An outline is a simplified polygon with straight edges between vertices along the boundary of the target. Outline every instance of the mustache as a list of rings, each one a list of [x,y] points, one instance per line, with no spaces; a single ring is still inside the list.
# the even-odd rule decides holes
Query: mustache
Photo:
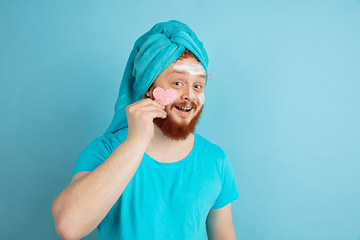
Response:
[[[181,102],[175,103],[175,102],[171,104],[171,108],[176,107],[174,106],[181,107],[187,107],[189,106],[195,109],[195,111],[198,107],[197,104],[193,101],[189,102]]]

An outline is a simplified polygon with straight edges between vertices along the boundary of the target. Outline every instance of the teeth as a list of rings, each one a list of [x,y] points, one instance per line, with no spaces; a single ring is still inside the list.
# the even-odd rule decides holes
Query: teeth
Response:
[[[191,110],[191,107],[186,108],[184,107],[179,107],[177,108],[182,109],[187,111]]]

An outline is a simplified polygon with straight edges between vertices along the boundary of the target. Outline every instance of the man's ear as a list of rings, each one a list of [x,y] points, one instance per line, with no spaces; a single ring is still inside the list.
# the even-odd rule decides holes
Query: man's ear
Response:
[[[151,98],[151,88],[149,88],[149,89],[146,93],[145,95],[150,98]]]

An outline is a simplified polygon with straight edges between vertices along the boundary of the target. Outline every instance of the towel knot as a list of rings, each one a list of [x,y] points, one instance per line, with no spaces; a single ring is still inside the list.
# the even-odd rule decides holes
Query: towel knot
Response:
[[[155,33],[149,36],[147,40],[143,44],[139,50],[134,60],[134,66],[132,74],[135,78],[133,87],[137,88],[138,85],[143,83],[143,79],[155,78],[169,65],[168,60],[173,56],[174,52],[184,52],[186,48],[191,51],[200,61],[203,65],[206,72],[207,68],[207,59],[205,60],[203,55],[200,49],[195,42],[189,35],[189,34],[183,31],[179,31],[171,34],[170,36],[165,33]],[[152,79],[152,81],[156,79]]]

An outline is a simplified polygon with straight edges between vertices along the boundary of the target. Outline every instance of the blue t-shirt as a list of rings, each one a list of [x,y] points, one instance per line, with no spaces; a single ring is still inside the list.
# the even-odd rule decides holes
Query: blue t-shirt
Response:
[[[224,207],[239,197],[231,163],[221,148],[205,139],[194,132],[195,139],[193,148],[189,155],[181,161],[170,163],[158,162],[145,153],[143,158],[136,172],[120,197],[98,227],[100,240],[123,239],[151,239],[182,240],[192,239],[197,240],[206,239],[206,219],[210,210]],[[98,138],[89,145],[80,155],[75,165],[74,174],[83,171],[91,171],[104,162],[120,143],[126,139],[127,130],[123,129],[116,133]]]

